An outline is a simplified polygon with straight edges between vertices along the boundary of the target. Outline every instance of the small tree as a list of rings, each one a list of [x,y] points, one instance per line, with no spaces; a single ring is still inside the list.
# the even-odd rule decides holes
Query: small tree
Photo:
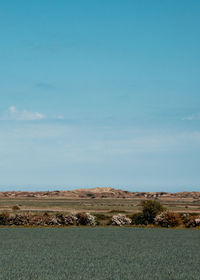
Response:
[[[133,226],[134,225],[144,225],[145,223],[145,221],[143,213],[136,213],[131,216]]]
[[[165,210],[163,206],[162,206],[160,202],[153,200],[148,200],[146,201],[142,201],[141,206],[142,204],[142,211],[144,219],[146,224],[151,224],[153,223],[156,216]]]

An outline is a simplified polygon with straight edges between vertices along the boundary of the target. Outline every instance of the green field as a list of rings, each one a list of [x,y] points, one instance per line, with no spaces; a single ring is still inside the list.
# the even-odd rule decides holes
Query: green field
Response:
[[[88,280],[160,280],[200,280],[200,268],[199,264],[200,256],[200,231],[179,229],[175,230],[162,229],[116,228],[110,227],[106,228],[70,228],[0,228],[0,279],[5,280],[77,280],[81,279]]]

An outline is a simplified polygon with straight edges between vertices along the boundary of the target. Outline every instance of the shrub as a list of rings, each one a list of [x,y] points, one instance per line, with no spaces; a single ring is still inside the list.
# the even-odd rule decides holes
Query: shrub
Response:
[[[131,217],[132,221],[132,224],[137,225],[144,225],[145,223],[145,219],[143,213],[135,213],[137,214],[133,214]]]
[[[96,221],[97,225],[109,225],[111,224],[110,217],[110,216],[100,213],[95,213]]]
[[[6,212],[0,214],[0,225],[4,225],[8,224],[8,217],[9,217],[8,213],[4,213]]]
[[[180,214],[168,211],[164,212],[163,212],[155,217],[154,222],[156,224],[163,227],[175,227],[181,224],[181,219]]]
[[[17,211],[15,210],[20,210],[20,207],[18,205],[14,205],[12,208],[12,210]]]
[[[61,213],[57,213],[55,218],[56,218],[58,224],[61,225],[65,225],[65,218],[63,214]]]
[[[49,221],[48,217],[45,215],[41,216],[37,215],[33,215],[35,216],[30,217],[30,221],[29,223],[30,225],[34,225],[41,226],[47,225],[49,224],[48,220]]]
[[[111,224],[114,225],[120,226],[125,225],[130,225],[132,221],[131,219],[122,214],[117,214],[119,215],[114,215],[111,220]]]
[[[109,219],[109,216],[99,213],[95,213],[95,216],[97,220],[105,220]]]
[[[93,226],[97,225],[96,224],[96,217],[90,214],[91,213],[86,213],[88,220],[88,225]]]
[[[12,214],[8,217],[8,221],[9,225],[29,225],[30,217],[28,214]]]
[[[65,216],[65,225],[73,225],[77,223],[77,219],[79,219],[75,216],[77,215],[70,214],[70,215]]]
[[[141,206],[142,204],[142,212],[144,217],[145,223],[146,224],[153,224],[155,217],[159,214],[164,211],[164,207],[162,206],[160,202],[153,200],[148,200],[146,201],[142,201]]]
[[[95,226],[96,224],[96,217],[92,215],[89,213],[79,213],[76,215],[77,219],[77,224],[80,225],[88,225]]]
[[[86,213],[79,213],[76,215],[77,219],[77,224],[83,225],[87,225],[87,217]]]
[[[58,214],[54,216],[50,216],[49,221],[48,219],[48,224],[54,226],[59,226],[63,225],[63,223],[62,214]]]
[[[200,226],[200,217],[197,217],[195,220],[195,222],[196,226]]]
[[[184,215],[182,218],[184,224],[187,228],[200,226],[200,217],[189,215]]]

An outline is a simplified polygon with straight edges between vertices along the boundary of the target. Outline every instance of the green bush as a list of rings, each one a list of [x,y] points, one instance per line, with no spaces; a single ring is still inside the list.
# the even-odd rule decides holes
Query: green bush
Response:
[[[153,224],[154,222],[155,217],[159,214],[165,210],[163,206],[162,206],[160,202],[153,200],[148,200],[146,201],[142,201],[141,206],[142,204],[142,212],[145,222],[145,224]]]
[[[132,224],[135,225],[144,225],[145,223],[145,219],[143,213],[138,213],[134,214],[130,217],[132,221]]]
[[[97,225],[101,225],[100,224],[104,225],[108,223],[108,222],[111,223],[110,216],[102,214],[103,213],[94,213],[94,217],[95,216],[97,221]]]
[[[0,225],[6,225],[8,223],[8,219],[9,217],[8,213],[4,213],[6,212],[0,214]]]
[[[98,221],[99,220],[106,220],[110,217],[101,213],[94,213],[94,214]]]

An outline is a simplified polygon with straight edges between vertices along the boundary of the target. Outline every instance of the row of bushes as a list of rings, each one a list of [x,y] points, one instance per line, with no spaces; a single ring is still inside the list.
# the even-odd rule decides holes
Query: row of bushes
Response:
[[[29,213],[23,214],[13,214],[4,213],[0,214],[0,225],[4,225],[29,226],[57,226],[78,225],[87,225],[94,226],[97,224],[96,221],[96,217],[92,215],[89,213],[81,213],[75,214],[65,215],[61,213],[54,215],[48,215],[50,214],[46,213],[43,215],[34,215]]]
[[[98,218],[88,213],[79,213],[75,215],[64,215],[60,213],[55,215],[50,215],[46,214],[42,215],[20,214],[14,214],[2,213],[0,216],[0,225],[10,225],[21,226],[57,226],[80,225],[85,225],[94,226],[99,225]],[[189,215],[180,215],[180,214],[168,211],[164,211],[156,216],[151,224],[157,225],[163,227],[176,227],[181,225],[185,225],[187,227],[196,227],[200,226],[200,217],[193,216]],[[140,212],[139,214],[135,214],[131,217],[127,217],[126,215],[122,214],[118,214],[111,217],[107,224],[110,225],[122,226],[127,225],[148,225],[147,221],[142,216]]]
[[[188,215],[184,214],[182,215],[170,211],[166,211],[161,213],[155,217],[152,223],[147,223],[147,222],[141,214],[133,214],[132,219],[122,214],[114,215],[111,220],[111,224],[119,226],[128,225],[156,225],[163,227],[177,227],[183,225],[188,228],[192,227],[196,227],[200,226],[200,217],[196,216]]]

